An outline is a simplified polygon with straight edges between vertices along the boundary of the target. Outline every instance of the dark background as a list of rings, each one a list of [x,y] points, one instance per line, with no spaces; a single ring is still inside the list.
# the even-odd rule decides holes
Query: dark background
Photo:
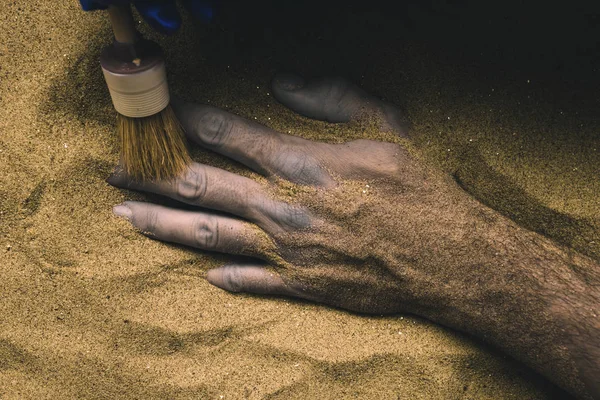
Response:
[[[222,0],[216,10],[216,19],[209,25],[198,23],[185,16],[183,28],[175,37],[165,39],[155,35],[165,48],[179,40],[183,42],[173,47],[191,49],[189,54],[168,54],[169,72],[178,80],[180,72],[189,84],[191,66],[204,73],[194,81],[205,93],[220,92],[217,77],[226,69],[228,74],[266,84],[276,71],[293,71],[308,76],[339,75],[361,85],[370,92],[402,105],[417,92],[427,77],[465,88],[465,93],[474,93],[483,88],[507,89],[512,97],[524,99],[529,97],[539,103],[551,103],[554,108],[576,110],[581,120],[590,121],[598,117],[600,80],[600,2],[484,1],[467,0],[349,1],[287,1],[265,0],[254,1]],[[526,92],[519,83],[527,82]]]
[[[582,83],[592,80],[596,83],[600,58],[600,2],[538,1],[414,0],[389,2],[375,0],[369,1],[280,1],[270,0],[248,1],[223,1],[218,8],[214,28],[229,34],[236,52],[249,52],[269,56],[309,43],[330,48],[334,53],[336,48],[350,46],[357,52],[368,52],[371,47],[392,46],[410,41],[426,44],[431,50],[452,54],[463,60],[500,71],[509,70],[513,73],[536,73]]]

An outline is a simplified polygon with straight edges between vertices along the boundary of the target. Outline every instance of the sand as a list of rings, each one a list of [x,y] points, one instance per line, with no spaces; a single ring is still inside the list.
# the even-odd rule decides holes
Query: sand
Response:
[[[546,399],[561,395],[556,388],[516,362],[466,336],[410,315],[367,317],[291,299],[229,294],[206,283],[205,271],[226,262],[227,257],[161,243],[137,234],[127,223],[112,216],[110,207],[126,199],[157,199],[112,188],[104,181],[117,161],[114,112],[97,61],[100,50],[111,39],[104,15],[81,13],[76,3],[19,1],[0,6],[0,100],[0,398],[112,399],[117,398],[211,399],[402,398]],[[520,68],[505,74],[473,77],[480,64],[462,65],[446,52],[407,40],[396,46],[371,46],[359,29],[378,26],[349,11],[347,31],[310,27],[302,31],[297,43],[277,33],[281,25],[264,32],[247,21],[236,25],[230,19],[215,27],[197,27],[189,23],[174,37],[164,38],[151,34],[166,50],[172,90],[184,98],[223,107],[286,132],[320,140],[339,141],[357,137],[379,137],[359,126],[333,126],[295,116],[274,101],[267,86],[274,71],[288,68],[308,75],[334,73],[344,75],[371,91],[405,107],[414,124],[415,141],[432,163],[454,174],[469,192],[526,226],[600,260],[600,147],[594,85],[556,81],[555,77]],[[221,158],[196,149],[196,159],[251,176],[255,175]],[[358,45],[339,39],[350,33]]]

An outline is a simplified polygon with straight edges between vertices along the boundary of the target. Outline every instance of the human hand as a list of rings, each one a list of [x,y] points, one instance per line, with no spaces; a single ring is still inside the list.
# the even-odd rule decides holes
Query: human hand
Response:
[[[91,0],[80,0],[80,5],[84,11],[90,11],[102,9],[106,9],[109,5],[120,5],[133,3],[140,14],[148,24],[161,33],[171,34],[178,30],[181,24],[181,18],[177,10],[176,3],[174,0]],[[217,0],[182,0],[183,5],[195,17],[204,22],[210,22],[213,17]]]
[[[319,143],[283,134],[213,107],[176,102],[174,106],[190,140],[242,163],[271,179],[265,184],[206,165],[193,164],[184,176],[169,182],[136,182],[119,172],[108,180],[114,186],[156,193],[205,209],[226,212],[229,216],[207,211],[184,211],[141,202],[127,202],[114,208],[115,213],[128,218],[135,227],[157,239],[184,244],[202,249],[252,257],[208,272],[208,281],[227,290],[293,296],[369,313],[398,312],[413,301],[413,294],[426,284],[410,274],[421,275],[423,270],[431,269],[429,258],[436,252],[440,228],[449,233],[455,228],[444,214],[457,189],[452,180],[430,171],[398,144],[363,140],[340,144]],[[305,85],[301,78],[291,75],[281,75],[274,79],[273,93],[279,101],[306,116],[333,122],[345,122],[367,116],[377,118],[382,128],[406,137],[406,129],[399,111],[392,106],[367,94],[359,88],[340,79],[321,80]]]
[[[595,311],[599,297],[598,263],[555,244],[547,238],[519,227],[512,221],[473,199],[448,176],[426,166],[415,153],[398,144],[359,139],[343,144],[319,143],[281,133],[213,107],[176,102],[174,106],[190,140],[239,162],[268,178],[267,182],[260,182],[196,162],[177,180],[154,182],[137,182],[117,171],[107,181],[117,187],[152,192],[211,211],[185,211],[142,202],[127,201],[113,208],[114,214],[124,217],[149,237],[244,257],[208,272],[207,281],[228,291],[290,296],[371,314],[410,312],[478,337],[521,360],[562,387],[583,398],[598,396],[598,326]],[[280,102],[305,116],[332,122],[344,122],[363,117],[375,118],[381,128],[407,138],[404,120],[397,109],[338,78],[307,83],[297,76],[281,75],[273,81],[273,93]]]

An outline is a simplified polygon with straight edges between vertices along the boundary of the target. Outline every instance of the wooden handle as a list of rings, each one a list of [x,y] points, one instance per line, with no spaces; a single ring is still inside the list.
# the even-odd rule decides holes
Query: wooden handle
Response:
[[[135,28],[134,22],[130,6],[128,5],[110,5],[108,8],[108,12],[116,42],[127,44],[134,44],[138,39],[138,34]]]

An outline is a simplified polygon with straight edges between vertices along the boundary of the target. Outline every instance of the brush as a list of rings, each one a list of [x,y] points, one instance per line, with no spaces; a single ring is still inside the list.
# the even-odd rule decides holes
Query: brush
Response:
[[[160,47],[156,43],[142,38],[135,28],[130,5],[110,5],[108,11],[115,39],[113,44],[104,49],[100,58],[100,62],[113,104],[117,112],[117,127],[121,145],[121,164],[128,176],[141,181],[148,181],[170,179],[182,173],[191,160],[188,152],[183,129],[169,103],[170,99],[166,76],[165,64]]]

